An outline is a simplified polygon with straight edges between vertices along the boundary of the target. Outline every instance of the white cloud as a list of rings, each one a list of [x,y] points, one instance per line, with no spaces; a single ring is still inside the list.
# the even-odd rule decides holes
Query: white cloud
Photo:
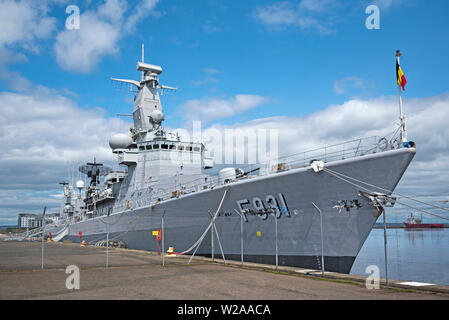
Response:
[[[217,23],[214,21],[207,20],[203,23],[202,28],[202,29],[205,33],[209,33],[208,34],[221,31],[221,27],[217,26]]]
[[[374,4],[377,5],[382,9],[388,10],[389,9],[393,7],[397,7],[402,5],[403,1],[404,0],[375,0],[370,3],[370,4]]]
[[[120,31],[118,27],[112,23],[99,19],[95,14],[89,13],[82,14],[80,20],[81,28],[78,30],[66,30],[58,34],[54,48],[57,62],[61,68],[69,71],[82,72],[87,72],[97,65],[105,55],[111,55],[118,52],[118,41],[120,37]]]
[[[208,75],[212,75],[220,73],[221,71],[217,69],[211,68],[205,68],[203,69],[204,73],[206,73]]]
[[[0,47],[12,46],[15,45],[34,52],[38,52],[37,40],[48,38],[55,30],[56,18],[48,16],[48,7],[45,1],[41,2],[20,0],[18,1],[5,0],[0,3]]]
[[[124,0],[106,0],[103,4],[98,7],[97,14],[97,18],[113,23],[120,23],[128,7],[128,3]]]
[[[213,68],[206,68],[202,70],[205,75],[205,76],[203,79],[199,80],[192,80],[189,82],[196,86],[200,86],[205,85],[211,83],[217,83],[218,81],[218,79],[214,76],[220,72],[221,71]]]
[[[139,23],[144,19],[149,16],[156,17],[154,18],[160,17],[161,13],[154,10],[159,0],[143,0],[135,6],[133,12],[129,17],[124,27],[127,32],[134,32],[137,25]]]
[[[15,1],[5,0],[0,2],[0,79],[4,80],[7,86],[15,90],[23,91],[30,86],[29,82],[18,73],[9,71],[7,65],[15,63],[22,63],[27,61],[26,55],[18,50],[21,50],[26,52],[39,53],[40,49],[39,41],[49,38],[53,35],[56,25],[56,18],[48,16],[49,7],[47,1],[25,1],[27,0]]]
[[[110,56],[116,54],[119,50],[119,41],[133,31],[139,22],[150,15],[158,16],[154,9],[159,0],[143,0],[136,4],[132,8],[132,13],[127,15],[129,7],[127,0],[106,0],[94,10],[87,11],[80,14],[80,29],[68,30],[63,30],[58,33],[54,47],[58,64],[64,69],[69,71],[85,73],[90,71],[106,56]]]
[[[50,90],[42,89],[35,93],[22,94],[5,92],[0,93],[0,104],[2,108],[2,113],[0,117],[1,134],[0,139],[3,150],[0,156],[1,161],[7,161],[16,163],[22,161],[39,161],[52,163],[65,162],[68,158],[72,161],[85,160],[87,153],[89,156],[99,153],[98,157],[112,159],[107,142],[111,132],[127,130],[125,122],[117,118],[105,118],[103,109],[85,110],[78,108],[74,102],[69,99]]]
[[[373,93],[375,86],[372,82],[368,81],[368,80],[353,76],[349,76],[334,81],[334,92],[339,95],[347,95],[352,97],[356,97],[367,96]]]
[[[157,17],[161,15],[154,9],[159,0],[140,0],[131,8],[126,0],[105,0],[100,3],[92,3],[93,9],[81,12],[80,17],[80,29],[68,30],[64,28],[57,33],[54,48],[57,62],[64,70],[82,73],[89,72],[100,62],[103,57],[116,54],[119,49],[119,41],[124,37],[135,31],[136,26],[148,16]],[[69,0],[58,0],[54,1],[48,0],[37,1],[31,0],[1,0],[0,5],[0,78],[7,78],[11,76],[15,79],[10,86],[15,89],[21,86],[13,84],[22,80],[18,74],[9,73],[4,65],[8,64],[26,61],[26,56],[17,49],[28,51],[36,54],[40,52],[40,40],[53,38],[56,31],[56,18],[48,15],[54,5],[67,5]]]
[[[341,105],[332,105],[327,108],[304,117],[275,117],[259,119],[230,126],[216,124],[203,130],[218,129],[224,137],[224,129],[239,129],[244,132],[249,130],[255,132],[259,129],[278,131],[278,155],[290,155],[358,138],[376,136],[380,137],[385,136],[390,137],[395,129],[398,122],[398,100],[395,96],[367,100],[353,99],[348,101]],[[447,182],[449,178],[449,131],[447,123],[449,116],[449,93],[433,97],[425,98],[404,99],[404,109],[408,119],[408,138],[417,144],[417,153],[399,186],[398,191],[411,195],[433,194],[440,195],[449,195],[449,186]],[[206,146],[211,151],[221,148],[213,144]],[[256,148],[256,145],[248,145],[249,148]],[[254,154],[255,150],[247,151]]]
[[[8,71],[7,69],[1,69],[0,67],[0,79],[6,82],[8,87],[12,89],[13,90],[21,92],[24,91],[30,90],[32,87],[32,83],[21,75],[21,73]]]
[[[337,3],[335,1],[327,0],[300,0],[299,2],[293,1],[283,1],[257,8],[253,13],[256,19],[269,26],[275,27],[288,26],[293,26],[298,27],[302,30],[311,29],[315,29],[322,34],[328,34],[334,32],[333,17]]]
[[[207,121],[231,117],[244,112],[248,110],[259,106],[267,102],[269,98],[258,95],[238,94],[228,99],[212,98],[206,98],[189,100],[182,104],[179,109],[183,116],[185,118],[189,120],[196,120],[197,119]]]
[[[346,94],[348,89],[348,85],[352,87],[358,88],[362,87],[363,83],[363,80],[357,77],[347,77],[334,81],[334,92],[337,94]]]
[[[130,124],[118,118],[107,118],[103,109],[86,110],[79,108],[74,102],[55,91],[41,87],[34,92],[24,93],[14,93],[4,92],[0,93],[0,143],[2,150],[0,158],[0,220],[17,218],[17,212],[41,210],[46,204],[49,209],[59,208],[59,201],[53,196],[59,188],[58,182],[67,179],[67,172],[70,164],[92,160],[95,155],[98,162],[115,163],[115,159],[110,151],[108,140],[112,134],[120,132],[128,132]]]

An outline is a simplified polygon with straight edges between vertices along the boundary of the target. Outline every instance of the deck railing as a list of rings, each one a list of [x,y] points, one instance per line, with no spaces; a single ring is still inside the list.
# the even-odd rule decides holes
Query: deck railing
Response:
[[[399,145],[393,145],[384,138],[376,136],[371,137],[358,139],[330,145],[315,149],[284,156],[257,164],[247,165],[243,167],[239,167],[245,174],[230,183],[244,179],[250,179],[256,177],[265,176],[302,167],[308,167],[313,160],[320,160],[326,162],[348,159],[370,154],[389,150],[399,148]],[[219,185],[219,178],[217,174],[216,176],[209,176],[206,181],[203,177],[181,184],[172,183],[167,185],[158,185],[158,189],[153,191],[147,196],[142,196],[135,199],[129,199],[125,201],[118,201],[114,207],[114,212],[123,211],[154,205],[160,202],[175,198],[181,197],[184,195],[213,188]],[[140,190],[140,191],[147,192],[149,188]],[[139,192],[138,189],[135,194]]]
[[[356,139],[337,144],[327,145],[320,148],[283,156],[257,164],[247,165],[239,168],[243,174],[235,180],[230,182],[231,184],[236,181],[275,174],[286,171],[303,167],[308,167],[313,160],[320,160],[326,162],[348,159],[370,154],[399,148],[399,145],[390,143],[387,139],[373,136],[368,138]],[[114,213],[151,206],[166,200],[177,198],[199,191],[212,189],[219,185],[219,176],[207,176],[207,181],[202,177],[182,184],[176,183],[171,183],[164,185],[158,185],[158,189],[145,188],[137,190],[133,193],[135,196],[125,200],[116,200],[113,210]],[[96,215],[93,218],[100,216]]]

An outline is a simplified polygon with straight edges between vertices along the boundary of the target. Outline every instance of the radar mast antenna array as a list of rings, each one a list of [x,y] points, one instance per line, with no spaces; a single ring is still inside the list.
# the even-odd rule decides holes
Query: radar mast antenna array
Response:
[[[144,44],[142,44],[142,54],[141,61],[137,63],[137,70],[142,72],[141,81],[133,80],[129,79],[111,78],[112,81],[115,81],[130,84],[136,86],[138,90],[142,89],[146,83],[150,83],[156,88],[160,89],[162,94],[162,90],[168,90],[177,91],[178,88],[159,84],[156,76],[162,73],[162,69],[160,66],[144,63]]]
[[[142,43],[142,54],[141,58],[143,64],[144,62],[144,43]],[[144,72],[142,71],[141,77],[141,81],[145,80],[144,79]]]
[[[99,178],[100,176],[104,176],[111,172],[112,170],[111,168],[107,166],[103,166],[102,162],[101,164],[96,162],[96,158],[94,156],[94,162],[89,162],[84,165],[79,166],[79,171],[82,173],[86,174],[91,180],[90,185],[96,187],[99,183]]]

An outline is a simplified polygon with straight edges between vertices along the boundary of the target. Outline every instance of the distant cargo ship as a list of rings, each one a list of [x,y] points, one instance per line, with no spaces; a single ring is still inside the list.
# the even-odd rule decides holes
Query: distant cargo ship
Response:
[[[444,224],[426,223],[422,223],[422,217],[421,219],[417,219],[411,212],[411,214],[404,223],[405,227],[408,228],[444,228]]]

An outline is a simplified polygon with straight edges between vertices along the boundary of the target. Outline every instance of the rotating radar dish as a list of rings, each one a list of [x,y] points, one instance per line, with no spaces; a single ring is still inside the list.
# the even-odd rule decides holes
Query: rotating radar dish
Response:
[[[95,157],[93,163],[85,163],[87,164],[79,166],[79,171],[82,173],[86,174],[89,178],[93,178],[98,179],[98,177],[108,175],[112,170],[113,169],[100,163],[96,163]]]
[[[98,164],[92,165],[94,164],[86,164],[80,166],[79,169],[80,172],[85,174],[89,177],[94,176],[92,175],[99,176],[104,176],[108,174],[112,171],[112,168]]]

